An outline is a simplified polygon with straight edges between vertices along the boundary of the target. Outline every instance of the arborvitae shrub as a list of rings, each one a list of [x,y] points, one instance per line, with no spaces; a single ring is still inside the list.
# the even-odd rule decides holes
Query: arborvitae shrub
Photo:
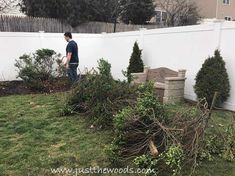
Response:
[[[137,42],[135,42],[133,49],[133,50],[129,63],[129,67],[128,65],[127,72],[128,80],[130,83],[131,79],[131,73],[136,73],[143,72],[144,70],[144,65],[143,61],[141,57],[142,57],[142,50],[140,50],[140,49]]]
[[[201,68],[196,77],[196,83],[194,87],[195,91],[196,95],[197,93],[198,98],[206,98],[207,101],[210,107],[214,94],[217,91],[219,94],[216,101],[216,105],[221,105],[221,103],[225,102],[229,96],[230,88],[230,86],[228,74],[225,65],[225,63],[221,55],[219,50],[216,50],[213,57],[209,57],[204,63]]]

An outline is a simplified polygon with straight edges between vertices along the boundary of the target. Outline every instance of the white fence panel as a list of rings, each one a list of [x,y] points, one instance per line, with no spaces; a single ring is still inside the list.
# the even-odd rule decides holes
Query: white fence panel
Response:
[[[180,69],[187,69],[187,77],[185,93],[185,97],[190,99],[195,100],[196,96],[193,89],[195,82],[195,77],[202,64],[207,57],[213,55],[215,49],[220,49],[226,63],[230,79],[231,87],[231,96],[225,104],[226,107],[231,110],[235,110],[235,47],[234,43],[235,39],[235,22],[224,22],[220,23],[216,23],[192,26],[161,29],[145,30],[143,29],[139,31],[110,34],[74,34],[74,40],[79,44],[80,69],[82,70],[86,67],[91,68],[97,66],[97,60],[101,58],[107,59],[112,65],[112,72],[115,78],[123,79],[122,71],[127,68],[131,54],[133,45],[137,40],[143,50],[143,57],[145,65],[155,68],[160,67],[167,67],[175,70]],[[49,48],[61,53],[63,55],[65,55],[65,51],[66,43],[63,38],[63,34],[41,33],[16,33],[0,32],[0,81],[5,80],[12,80],[16,79],[16,73],[14,65],[16,59],[23,54],[35,51],[36,49],[43,48]]]

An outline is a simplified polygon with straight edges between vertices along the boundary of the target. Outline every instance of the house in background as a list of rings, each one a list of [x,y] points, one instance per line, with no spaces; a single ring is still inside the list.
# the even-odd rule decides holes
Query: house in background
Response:
[[[193,0],[198,6],[200,15],[204,18],[210,19],[211,18],[222,20],[226,20],[230,21],[235,20],[235,0]]]
[[[160,25],[165,26],[165,24],[167,20],[167,12],[166,12],[159,7],[156,7],[156,14],[155,18],[152,19],[152,22],[154,19],[154,22]]]
[[[225,20],[230,21],[235,20],[235,0],[187,0],[190,2],[194,2],[198,7],[199,12],[200,16],[204,19],[208,19]],[[156,16],[154,19],[157,24],[165,24],[165,23],[167,19],[167,13],[158,6],[158,2],[162,0],[155,0],[157,6],[156,9]],[[173,1],[175,0],[171,0]]]

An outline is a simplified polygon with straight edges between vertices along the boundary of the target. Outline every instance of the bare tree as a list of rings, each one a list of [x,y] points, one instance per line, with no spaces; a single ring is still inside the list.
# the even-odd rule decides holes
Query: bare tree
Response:
[[[92,18],[91,19],[95,21],[109,22],[114,24],[114,32],[116,32],[116,26],[118,22],[120,19],[120,17],[124,10],[125,9],[129,6],[135,4],[129,0],[95,0],[97,1],[90,0],[89,2],[89,6],[92,12],[91,13]]]
[[[89,3],[91,18],[91,20],[98,21],[113,23],[114,25],[114,33],[116,29],[116,24],[121,13],[123,8],[123,0],[95,0],[97,1],[90,0]]]
[[[166,24],[168,26],[178,26],[189,25],[198,24],[196,23],[200,20],[200,16],[198,11],[198,7],[195,2],[194,2],[191,0],[158,0],[157,5],[157,7],[159,7],[164,11],[167,13],[167,17]]]
[[[7,13],[10,9],[14,8],[18,5],[18,1],[16,0],[0,0],[0,14],[2,14]]]

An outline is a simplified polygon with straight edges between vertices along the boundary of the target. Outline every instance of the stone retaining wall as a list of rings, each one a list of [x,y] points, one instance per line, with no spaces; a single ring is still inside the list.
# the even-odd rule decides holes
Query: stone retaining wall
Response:
[[[162,99],[163,103],[170,104],[177,103],[183,101],[184,97],[184,93],[185,83],[186,77],[185,79],[186,70],[180,70],[176,72],[167,68],[149,69],[151,68],[146,67],[143,73],[133,73],[132,75],[134,78],[134,83],[137,84],[145,83],[147,81],[151,81],[155,82],[154,85],[156,89],[161,90],[159,89],[164,90],[163,97],[159,98]],[[168,77],[171,76],[173,77]]]

